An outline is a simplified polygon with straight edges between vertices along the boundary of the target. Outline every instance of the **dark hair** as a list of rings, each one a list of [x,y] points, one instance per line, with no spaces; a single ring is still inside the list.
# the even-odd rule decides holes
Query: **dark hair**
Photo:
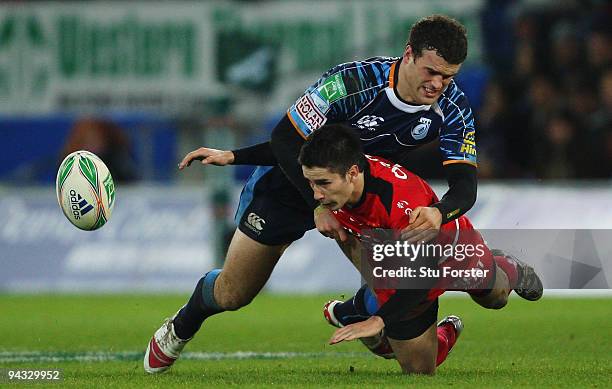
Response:
[[[459,64],[463,63],[467,56],[467,33],[465,28],[461,23],[454,19],[444,15],[432,15],[421,19],[412,26],[407,44],[412,47],[415,59],[421,56],[423,50],[433,50],[450,64]]]
[[[326,168],[335,173],[344,174],[354,165],[358,165],[360,172],[364,169],[366,162],[361,142],[355,130],[349,128],[338,124],[331,124],[323,127],[313,132],[307,139],[300,151],[298,159],[300,164],[309,168],[315,167]]]

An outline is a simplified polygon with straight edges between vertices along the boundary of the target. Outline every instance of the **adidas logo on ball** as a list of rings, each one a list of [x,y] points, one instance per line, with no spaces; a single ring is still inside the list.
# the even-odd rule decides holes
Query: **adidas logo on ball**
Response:
[[[79,220],[81,216],[83,216],[92,210],[93,206],[86,201],[82,196],[75,191],[76,190],[71,189],[69,193],[70,195],[70,200],[72,212],[75,219]]]

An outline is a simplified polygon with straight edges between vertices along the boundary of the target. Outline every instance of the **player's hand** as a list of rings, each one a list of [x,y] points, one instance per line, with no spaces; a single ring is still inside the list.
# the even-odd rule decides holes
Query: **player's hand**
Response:
[[[330,210],[320,205],[314,211],[314,219],[315,225],[318,231],[323,235],[330,238],[343,242],[347,240],[348,236],[346,232],[335,217]]]
[[[409,219],[409,225],[401,231],[401,239],[410,242],[408,243],[428,242],[436,238],[440,230],[442,219],[442,215],[438,209],[434,207],[416,207],[411,213]]]
[[[373,336],[379,333],[385,326],[381,317],[377,316],[372,316],[364,321],[348,325],[342,328],[337,329],[330,339],[329,344],[332,345],[346,340],[347,341],[365,337]]]
[[[187,154],[179,164],[178,166],[179,170],[183,170],[186,167],[190,166],[194,160],[199,160],[204,165],[209,164],[219,166],[224,166],[234,162],[234,155],[232,151],[219,150],[210,148],[201,147]]]

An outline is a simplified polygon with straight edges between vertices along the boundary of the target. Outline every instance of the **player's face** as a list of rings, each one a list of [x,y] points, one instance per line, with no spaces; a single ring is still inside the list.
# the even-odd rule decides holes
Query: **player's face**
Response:
[[[461,65],[450,64],[440,56],[437,55],[435,50],[423,50],[421,56],[415,58],[412,48],[408,46],[405,52],[400,68],[398,85],[397,87],[401,97],[411,103],[422,105],[431,105],[437,100],[459,70]]]
[[[343,175],[333,172],[326,168],[316,167],[309,168],[302,165],[303,175],[309,182],[314,194],[314,199],[318,201],[323,206],[331,210],[338,210],[348,203],[354,191],[354,174],[350,171]],[[357,167],[353,165],[354,170],[358,171]]]

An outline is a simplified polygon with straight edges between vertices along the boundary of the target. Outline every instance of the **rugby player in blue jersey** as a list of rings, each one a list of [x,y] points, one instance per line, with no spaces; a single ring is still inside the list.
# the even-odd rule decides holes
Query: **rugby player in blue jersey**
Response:
[[[466,97],[453,80],[467,55],[466,29],[454,19],[439,14],[419,19],[413,26],[402,57],[378,57],[341,64],[329,70],[292,105],[273,131],[270,141],[239,150],[229,151],[200,148],[186,155],[179,165],[182,170],[196,159],[205,164],[249,164],[260,165],[250,177],[242,192],[236,218],[237,228],[227,253],[223,269],[212,269],[199,280],[189,302],[172,318],[167,320],[155,333],[149,343],[144,360],[145,370],[150,373],[165,371],[172,365],[187,342],[193,337],[207,317],[228,310],[236,310],[250,303],[263,287],[285,249],[308,230],[315,227],[324,235],[344,241],[348,236],[334,216],[314,200],[310,186],[303,176],[297,158],[305,137],[328,123],[342,123],[358,132],[366,153],[381,156],[391,161],[399,161],[403,155],[420,146],[438,139],[449,189],[440,201],[428,207],[415,208],[402,238],[412,241],[431,240],[442,225],[459,217],[472,207],[476,198],[476,152],[474,118]]]

